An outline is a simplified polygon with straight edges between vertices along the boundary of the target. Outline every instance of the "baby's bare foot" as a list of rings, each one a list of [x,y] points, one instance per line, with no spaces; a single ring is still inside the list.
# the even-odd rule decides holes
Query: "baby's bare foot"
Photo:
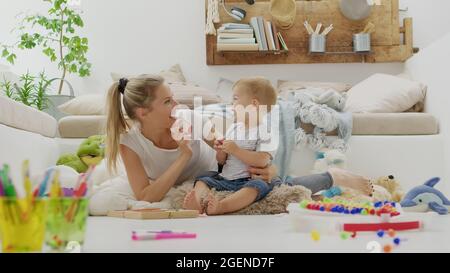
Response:
[[[187,194],[186,195],[183,202],[183,209],[196,210],[200,211],[199,212],[199,213],[203,213],[203,211],[202,207],[198,201],[196,197],[196,193],[194,189]]]
[[[335,168],[329,170],[329,172],[333,178],[334,186],[340,186],[350,188],[361,191],[364,195],[372,196],[374,191],[373,183],[368,179],[364,177],[356,175],[348,171]]]
[[[223,214],[221,206],[221,204],[217,198],[216,198],[211,194],[209,194],[208,197],[208,204],[206,209],[206,213],[209,215],[216,215]]]

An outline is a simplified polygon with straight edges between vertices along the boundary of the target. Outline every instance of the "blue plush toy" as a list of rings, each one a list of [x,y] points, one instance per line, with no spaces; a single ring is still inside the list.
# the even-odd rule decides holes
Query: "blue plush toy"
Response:
[[[441,215],[447,214],[450,208],[450,201],[445,197],[443,193],[433,187],[440,181],[440,178],[433,178],[425,183],[425,184],[414,188],[408,192],[400,204],[405,211],[414,212],[425,212],[432,211],[436,212]]]
[[[331,187],[331,188],[323,192],[322,195],[327,198],[331,198],[333,197],[342,195],[342,190],[338,187]]]

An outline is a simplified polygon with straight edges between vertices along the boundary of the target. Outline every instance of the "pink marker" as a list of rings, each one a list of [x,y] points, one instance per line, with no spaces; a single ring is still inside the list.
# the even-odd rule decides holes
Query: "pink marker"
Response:
[[[191,239],[196,238],[196,234],[194,233],[175,233],[171,232],[173,233],[165,233],[145,234],[132,234],[132,240],[138,241],[143,240],[153,240],[174,239]]]

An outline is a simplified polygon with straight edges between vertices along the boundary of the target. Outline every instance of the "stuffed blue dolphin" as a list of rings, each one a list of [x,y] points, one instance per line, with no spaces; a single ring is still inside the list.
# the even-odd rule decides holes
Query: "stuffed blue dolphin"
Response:
[[[415,212],[426,212],[431,210],[441,215],[444,215],[448,213],[450,208],[450,202],[443,194],[443,193],[433,187],[440,181],[440,178],[433,178],[425,183],[425,184],[414,188],[406,194],[404,198],[400,203],[404,211]]]

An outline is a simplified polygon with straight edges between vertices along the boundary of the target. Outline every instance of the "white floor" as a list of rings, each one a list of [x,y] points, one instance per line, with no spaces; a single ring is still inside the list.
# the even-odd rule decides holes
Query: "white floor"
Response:
[[[331,236],[322,235],[318,242],[313,241],[310,234],[294,232],[291,227],[290,218],[286,215],[275,215],[271,216],[219,216],[211,217],[205,216],[194,219],[156,220],[133,220],[104,217],[90,217],[83,252],[154,252],[161,253],[174,252],[178,253],[191,252],[202,252],[206,253],[229,252],[258,253],[273,252],[356,252],[369,253],[368,244],[375,244],[371,241],[379,242],[380,247],[392,242],[391,238],[378,238],[375,233],[360,234],[354,239],[342,240],[338,234]],[[399,247],[395,248],[393,252],[450,252],[450,216],[444,216],[440,219],[441,231],[401,232],[399,236],[403,241]],[[156,241],[131,241],[131,232],[135,229],[162,230],[180,230],[197,233],[197,239],[162,240]]]

